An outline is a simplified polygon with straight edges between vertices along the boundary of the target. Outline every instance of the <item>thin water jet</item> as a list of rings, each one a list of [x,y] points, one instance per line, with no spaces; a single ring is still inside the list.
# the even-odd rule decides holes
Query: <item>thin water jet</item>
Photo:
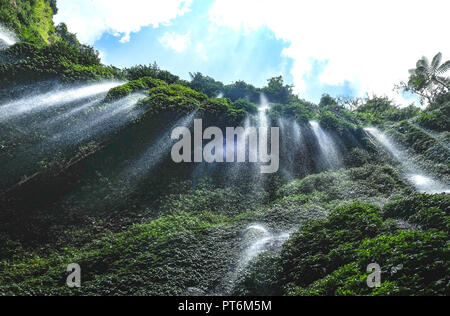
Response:
[[[65,144],[76,144],[88,138],[102,134],[104,134],[116,129],[132,119],[126,115],[133,109],[140,99],[146,98],[146,95],[140,93],[136,93],[110,104],[106,107],[88,114],[81,126],[77,125],[70,130],[54,135],[51,138],[53,142]],[[133,114],[135,116],[140,115],[139,111]]]
[[[439,133],[431,131],[420,126],[419,124],[415,123],[409,123],[413,126],[418,129],[429,137],[433,139],[442,146],[446,148],[448,150],[450,150],[450,143],[448,140],[446,141],[440,137]]]
[[[49,119],[44,122],[44,125],[53,125],[70,118],[83,111],[93,107],[100,104],[104,97],[104,95],[101,96],[93,100],[83,104],[62,114],[55,117]]]
[[[372,127],[369,127],[364,129],[365,131],[377,139],[377,140],[381,145],[385,147],[392,156],[399,161],[403,161],[407,160],[405,153],[403,153],[400,149],[395,146],[393,142],[388,139],[387,135],[376,128]]]
[[[123,83],[113,82],[106,82],[108,83],[103,83],[61,90],[47,92],[47,93],[16,100],[6,104],[0,105],[0,121],[4,121],[10,119],[23,115],[33,114],[40,111],[56,106],[60,106],[88,98],[93,97],[106,92],[113,88],[121,85]]]
[[[414,186],[418,192],[431,194],[444,193],[450,193],[450,186],[444,184],[428,175],[413,163],[408,155],[401,149],[394,144],[385,133],[374,127],[369,127],[364,129],[368,135],[373,137],[402,165],[406,172],[405,176],[406,180]]]
[[[443,187],[442,184],[435,180],[429,177],[425,176],[421,174],[408,174],[407,177],[411,183],[413,183],[418,190],[420,192],[432,194],[446,193],[449,194],[450,192],[450,187],[446,188]]]
[[[333,139],[329,134],[325,132],[317,121],[310,121],[310,126],[311,126],[319,145],[322,157],[328,167],[335,169],[342,166],[342,158]]]
[[[269,101],[265,95],[266,94],[261,93],[260,96],[260,103],[258,108],[259,116],[259,127],[270,127],[268,126],[269,124],[268,119],[267,112],[270,108],[270,104]]]
[[[191,127],[195,116],[199,110],[195,110],[187,116],[180,119],[176,122],[154,143],[135,161],[122,172],[122,178],[130,180],[136,180],[143,177],[163,160],[170,151],[175,142],[171,137],[172,130],[176,127]]]
[[[285,242],[289,239],[293,232],[284,232],[276,234],[271,233],[265,226],[259,223],[255,223],[248,226],[243,233],[243,240],[245,247],[238,259],[236,268],[225,278],[227,292],[231,293],[234,285],[239,276],[247,269],[250,262],[263,253],[268,252],[272,252],[279,253],[281,250]]]
[[[293,138],[296,146],[299,148],[304,144],[303,134],[300,126],[296,120],[295,119],[292,125],[293,134]]]
[[[7,47],[14,45],[17,41],[14,34],[13,33],[2,26],[0,24],[0,47],[2,46],[1,43],[2,44]]]
[[[280,250],[285,242],[290,238],[291,232],[283,232],[278,234],[274,234],[270,232],[267,228],[260,224],[253,224],[246,229],[246,233],[250,236],[251,243],[245,250],[241,256],[239,263],[239,268],[243,269],[247,266],[250,261],[258,256],[263,253],[269,251],[274,251],[276,252]]]

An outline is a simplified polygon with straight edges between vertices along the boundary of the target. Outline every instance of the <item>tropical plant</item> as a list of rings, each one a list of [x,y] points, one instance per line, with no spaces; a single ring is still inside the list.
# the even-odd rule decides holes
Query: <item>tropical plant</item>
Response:
[[[443,77],[450,69],[450,60],[449,60],[442,64],[442,53],[438,53],[433,59],[431,64],[426,56],[422,57],[417,63],[416,69],[410,70],[410,74],[426,80],[425,83],[429,85],[433,84],[442,87],[446,89],[450,89],[450,85],[449,78]]]
[[[433,103],[439,96],[449,92],[450,90],[450,79],[444,75],[450,70],[450,59],[442,64],[442,53],[439,53],[432,58],[431,64],[427,57],[422,57],[417,63],[415,69],[411,69],[408,83],[402,82],[398,88],[407,92],[412,92],[420,96],[422,103],[427,104],[427,105]]]

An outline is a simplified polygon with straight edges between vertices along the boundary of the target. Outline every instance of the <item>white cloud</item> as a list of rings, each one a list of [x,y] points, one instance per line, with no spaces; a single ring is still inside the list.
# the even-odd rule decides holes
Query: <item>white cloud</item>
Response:
[[[99,57],[101,61],[103,64],[107,64],[106,57],[107,59],[107,55],[106,52],[102,50],[98,50],[99,54]]]
[[[196,50],[198,55],[205,61],[209,60],[208,59],[208,57],[205,51],[205,46],[203,42],[198,42],[196,46]]]
[[[177,52],[180,53],[184,52],[187,48],[191,42],[190,35],[191,37],[191,33],[189,31],[187,34],[183,35],[172,32],[171,33],[167,32],[159,39],[159,41],[164,47],[172,49]]]
[[[293,58],[294,64],[292,71],[297,92],[304,93],[305,87],[304,76],[312,69],[312,60],[329,61],[319,79],[322,83],[334,85],[340,84],[348,80],[358,88],[361,94],[368,93],[384,94],[402,102],[402,98],[392,91],[394,84],[407,78],[409,70],[422,55],[431,57],[441,50],[445,57],[450,58],[450,42],[445,38],[448,27],[448,14],[450,7],[448,0],[430,0],[425,2],[418,0],[401,1],[383,0],[374,1],[346,0],[339,1],[333,0],[300,1],[296,0],[216,0],[209,12],[211,21],[218,26],[227,27],[246,33],[266,26],[275,33],[276,37],[290,42],[290,47],[284,50],[283,55]]]
[[[58,6],[59,12],[54,18],[56,23],[65,22],[68,26],[70,31],[76,33],[80,41],[87,44],[93,44],[96,40],[100,39],[103,33],[107,32],[121,37],[121,42],[126,42],[130,40],[130,34],[138,31],[143,27],[151,25],[156,28],[161,24],[165,25],[178,16],[183,15],[189,10],[192,0],[129,0],[125,1],[121,0],[58,0]]]

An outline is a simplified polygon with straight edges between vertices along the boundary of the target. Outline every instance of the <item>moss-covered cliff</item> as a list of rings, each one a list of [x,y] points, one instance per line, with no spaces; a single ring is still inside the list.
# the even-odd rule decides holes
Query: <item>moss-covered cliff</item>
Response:
[[[57,40],[57,36],[55,31],[55,27],[53,21],[53,17],[57,10],[56,4],[56,0],[0,0],[0,23],[11,30],[15,32],[20,39],[37,43],[51,43]]]

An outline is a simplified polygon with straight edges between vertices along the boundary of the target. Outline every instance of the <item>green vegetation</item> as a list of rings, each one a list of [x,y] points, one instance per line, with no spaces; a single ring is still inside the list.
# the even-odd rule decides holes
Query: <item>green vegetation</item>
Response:
[[[56,0],[26,0],[22,1],[14,0],[0,0],[0,23],[19,34],[20,39],[39,44],[52,43],[58,40],[58,39],[53,22],[53,15],[57,13]]]
[[[200,73],[192,73],[189,83],[153,64],[121,69],[103,65],[95,49],[80,44],[64,23],[54,27],[52,19],[57,7],[55,0],[0,0],[0,22],[17,33],[22,41],[0,52],[0,98],[8,100],[67,86],[113,80],[127,81],[122,85],[111,89],[104,99],[86,98],[79,103],[50,108],[13,122],[0,122],[0,161],[2,165],[0,183],[0,295],[293,295],[449,295],[449,263],[450,195],[416,194],[400,165],[368,138],[362,127],[374,125],[383,130],[414,158],[414,163],[446,184],[450,183],[450,100],[446,72],[450,65],[438,54],[431,63],[422,57],[403,89],[417,94],[428,107],[422,109],[412,106],[401,109],[388,98],[376,96],[353,100],[323,95],[318,105],[302,99],[282,77],[271,78],[264,87],[258,88],[241,80],[227,85]],[[284,123],[286,130],[300,129],[301,135],[289,132],[282,136],[285,143],[280,148],[281,167],[286,167],[275,175],[262,175],[252,164],[173,164],[167,151],[149,162],[148,155],[157,155],[167,143],[163,137],[176,122],[192,112],[203,119],[205,126],[241,126],[246,119],[257,120],[259,103],[263,94],[272,103],[267,118],[274,127]],[[338,148],[343,163],[332,169],[319,163],[324,153],[310,124],[311,119],[317,121]],[[102,130],[93,136],[51,147],[62,131],[72,132],[81,126],[83,132],[90,129]],[[67,265],[75,262],[82,266],[82,289],[70,289],[65,285]],[[289,235],[288,242],[273,240],[247,262],[242,259],[255,242],[278,235]],[[382,285],[376,289],[367,287],[367,265],[377,262],[382,268]],[[136,92],[143,96],[127,113],[118,115],[113,106]],[[98,123],[97,118],[121,117],[124,123],[112,128]],[[54,131],[52,123],[61,118],[65,119]],[[256,224],[261,226],[257,232],[248,229]]]
[[[27,84],[44,80],[58,79],[66,83],[93,81],[97,81],[101,79],[114,79],[122,77],[121,71],[113,67],[104,67],[101,63],[97,53],[93,48],[85,46],[75,46],[63,41],[59,41],[55,43],[47,46],[39,46],[29,43],[19,43],[1,52],[0,53],[1,57],[13,62],[0,65],[0,87],[4,88],[19,84]]]
[[[121,86],[114,88],[109,91],[107,96],[105,97],[105,101],[108,102],[114,101],[127,96],[135,92],[149,90],[161,86],[167,86],[167,83],[158,79],[155,79],[151,77],[142,77],[142,78],[135,80],[129,82]]]
[[[430,104],[435,103],[439,96],[449,92],[450,88],[450,82],[448,77],[444,76],[450,69],[450,59],[442,64],[442,52],[434,56],[431,62],[424,56],[418,61],[415,69],[410,70],[410,77],[408,83],[401,83],[399,88],[408,92],[412,92],[420,96],[424,104]]]
[[[333,210],[325,220],[312,221],[304,225],[285,245],[280,259],[267,257],[262,257],[259,265],[252,266],[248,274],[256,276],[242,286],[248,295],[263,294],[259,291],[275,291],[270,294],[282,294],[283,283],[288,294],[295,295],[448,295],[448,273],[450,268],[448,260],[450,249],[448,245],[449,209],[450,198],[446,196],[417,195],[406,199],[401,199],[386,206],[384,210],[369,204],[355,203]],[[367,266],[375,262],[380,264],[383,270],[381,287],[372,289],[366,286]],[[280,278],[254,289],[254,282],[258,282],[258,273],[263,273],[262,266],[265,271],[272,271]],[[413,224],[420,225],[421,230],[412,225],[405,232],[392,217],[405,219]],[[268,283],[271,278],[264,278]]]

